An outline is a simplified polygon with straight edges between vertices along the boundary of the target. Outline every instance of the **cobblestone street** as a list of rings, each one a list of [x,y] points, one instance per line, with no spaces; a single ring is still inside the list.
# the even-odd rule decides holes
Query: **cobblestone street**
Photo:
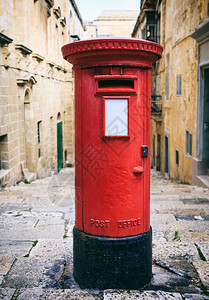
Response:
[[[81,290],[74,280],[72,274],[72,231],[74,224],[74,169],[65,167],[59,174],[27,184],[22,182],[14,186],[4,188],[0,190],[0,299],[16,299],[20,300],[45,299],[152,299],[209,299],[209,258],[209,190],[204,188],[181,184],[167,180],[155,172],[151,171],[151,223],[153,230],[153,281],[141,291],[95,290]]]

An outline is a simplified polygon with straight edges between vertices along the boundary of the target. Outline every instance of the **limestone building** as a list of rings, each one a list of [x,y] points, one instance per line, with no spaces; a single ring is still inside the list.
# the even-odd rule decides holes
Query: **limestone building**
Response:
[[[109,36],[130,37],[132,31],[138,15],[138,11],[120,11],[108,10],[104,10],[98,18],[92,22],[86,22],[85,25],[87,29],[86,34],[86,38],[93,38],[98,37]]]
[[[142,38],[160,43],[164,48],[163,56],[161,60],[155,64],[152,74],[152,119],[151,123],[152,133],[151,139],[152,149],[151,158],[152,166],[155,167],[167,176],[182,181],[180,182],[191,183],[202,185],[208,185],[209,151],[209,120],[208,107],[209,83],[209,0],[143,0],[141,3],[141,9],[132,34],[133,37]]]
[[[0,123],[0,185],[12,184],[26,178],[30,180],[50,175],[54,171],[58,171],[62,168],[66,161],[73,162],[73,106],[72,83],[72,72],[69,64],[65,63],[60,50],[63,45],[69,42],[83,37],[85,28],[74,0],[0,0]]]

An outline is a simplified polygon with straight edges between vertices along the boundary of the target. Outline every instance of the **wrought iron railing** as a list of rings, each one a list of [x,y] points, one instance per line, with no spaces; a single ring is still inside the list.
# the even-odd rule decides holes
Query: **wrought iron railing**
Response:
[[[144,0],[141,0],[141,2],[140,9],[142,7]]]

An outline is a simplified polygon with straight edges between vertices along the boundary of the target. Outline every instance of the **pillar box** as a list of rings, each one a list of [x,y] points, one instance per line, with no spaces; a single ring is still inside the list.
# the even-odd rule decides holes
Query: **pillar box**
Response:
[[[73,65],[75,80],[75,205],[75,225],[73,233],[74,241],[74,277],[81,287],[106,289],[107,288],[137,289],[150,282],[152,275],[152,231],[150,225],[150,123],[151,107],[150,94],[152,64],[162,56],[162,47],[154,42],[129,38],[97,38],[70,43],[62,48],[63,57]]]

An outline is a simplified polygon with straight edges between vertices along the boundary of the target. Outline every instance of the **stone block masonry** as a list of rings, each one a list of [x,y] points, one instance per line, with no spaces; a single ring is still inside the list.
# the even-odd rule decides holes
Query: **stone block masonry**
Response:
[[[55,2],[43,0],[35,1],[22,1],[16,1],[14,6],[12,1],[1,1],[0,8],[1,25],[0,32],[0,84],[1,88],[0,97],[0,185],[13,184],[25,178],[35,179],[48,176],[62,168],[66,162],[73,164],[74,157],[73,150],[73,93],[72,70],[61,58],[61,46],[70,41],[69,29],[72,24],[76,23],[75,30],[79,31],[81,38],[84,26],[76,6],[72,5],[71,1],[60,0]],[[57,123],[61,124],[60,134],[58,143]],[[73,11],[73,16],[70,20],[69,10]],[[57,157],[59,151],[59,162]]]

